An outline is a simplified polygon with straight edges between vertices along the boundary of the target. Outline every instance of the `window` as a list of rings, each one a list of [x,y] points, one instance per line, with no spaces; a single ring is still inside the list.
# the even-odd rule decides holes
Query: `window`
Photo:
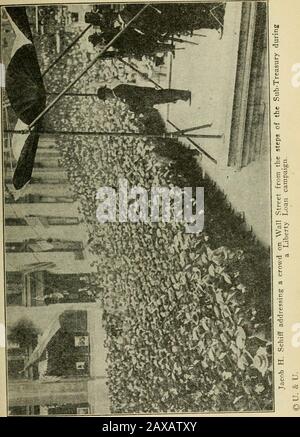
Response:
[[[85,370],[85,362],[76,362],[76,370]]]
[[[10,218],[6,218],[5,221],[5,225],[8,226],[24,226],[28,224],[24,218],[18,218],[12,217]]]
[[[51,225],[76,225],[79,223],[79,219],[76,217],[49,217],[48,215],[47,220],[48,224]]]
[[[71,18],[72,22],[78,22],[79,20],[79,14],[74,12],[71,12]]]
[[[24,218],[9,217],[5,219],[5,226],[27,226],[25,225],[33,226],[38,225],[36,224],[41,223],[46,226],[57,225],[76,225],[79,223],[79,219],[76,217],[71,217],[49,216],[42,216],[38,215],[38,216],[31,215]]]
[[[6,242],[5,244],[6,252],[8,253],[12,252],[15,253],[19,253],[25,251],[25,244],[22,242]]]
[[[17,203],[73,203],[74,200],[73,200],[72,196],[48,196],[36,194],[28,194],[21,197],[17,200],[15,200],[11,197],[6,199],[6,203],[10,204]]]
[[[35,169],[39,171],[46,171],[54,169],[57,171],[62,171],[64,170],[60,168],[58,162],[58,160],[53,158],[49,157],[46,162],[35,162]]]
[[[31,183],[36,184],[50,184],[48,183],[55,184],[61,184],[65,183],[65,178],[63,177],[50,177],[45,175],[44,177],[32,177],[31,179]]]
[[[82,242],[78,241],[59,240],[59,239],[54,240],[50,239],[46,240],[40,239],[29,239],[22,242],[6,242],[6,252],[22,253],[23,252],[74,252],[76,256],[78,253],[82,253],[83,249]]]
[[[39,196],[40,200],[38,200],[42,203],[71,203],[73,202],[73,198],[68,196],[55,196],[57,197],[51,196]],[[33,204],[36,201],[32,201]]]

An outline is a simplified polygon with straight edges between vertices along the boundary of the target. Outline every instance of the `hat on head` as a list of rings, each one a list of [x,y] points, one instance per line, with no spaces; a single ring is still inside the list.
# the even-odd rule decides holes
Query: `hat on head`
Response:
[[[105,99],[107,95],[106,90],[107,92],[107,86],[104,86],[100,87],[97,91],[97,95],[99,99],[104,100],[105,100]]]

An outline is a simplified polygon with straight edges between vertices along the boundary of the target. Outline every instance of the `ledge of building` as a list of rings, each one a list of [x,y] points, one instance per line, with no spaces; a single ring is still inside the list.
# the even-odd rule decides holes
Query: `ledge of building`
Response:
[[[265,76],[267,45],[267,34],[266,7],[265,3],[249,2],[244,2],[242,8],[238,56],[231,126],[231,131],[228,158],[228,166],[234,167],[239,170],[258,158],[260,154],[262,132],[265,116],[265,106],[262,99],[263,85],[263,81]]]

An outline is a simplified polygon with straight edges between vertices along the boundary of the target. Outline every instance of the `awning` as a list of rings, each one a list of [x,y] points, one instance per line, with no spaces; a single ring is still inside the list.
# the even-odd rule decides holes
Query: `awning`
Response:
[[[25,370],[39,360],[46,349],[48,344],[50,341],[60,328],[60,323],[58,315],[55,315],[55,317],[52,321],[49,326],[44,332],[41,337],[38,343],[38,344],[30,356],[24,368],[24,370]]]

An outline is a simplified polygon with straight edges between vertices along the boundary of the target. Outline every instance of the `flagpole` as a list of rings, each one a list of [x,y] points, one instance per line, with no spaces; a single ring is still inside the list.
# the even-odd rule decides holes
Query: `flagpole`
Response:
[[[144,5],[142,9],[125,25],[123,29],[118,32],[111,40],[92,61],[88,64],[86,68],[73,79],[61,92],[36,118],[30,123],[29,128],[30,129],[56,104],[72,86],[81,79],[81,78],[98,60],[112,45],[119,37],[131,24],[135,20],[139,17],[148,6],[149,5]]]
[[[46,69],[42,74],[42,77],[44,77],[58,62],[79,40],[92,26],[92,24],[90,24],[72,41],[70,45],[66,47],[66,49],[62,51],[62,52]]]
[[[190,41],[179,38],[173,36],[172,39],[172,41],[176,42],[185,43],[192,45],[199,45],[199,44],[192,41]]]
[[[190,138],[222,138],[222,135],[196,134],[190,134],[187,136],[183,131],[171,132],[166,132],[155,134],[144,133],[136,132],[129,132],[107,131],[80,131],[58,130],[46,130],[38,130],[33,132],[36,134],[41,134],[39,135],[48,134],[60,135],[87,136],[103,136],[124,137],[147,138]],[[27,134],[31,132],[30,130],[19,130],[7,129],[3,132],[8,133]]]

